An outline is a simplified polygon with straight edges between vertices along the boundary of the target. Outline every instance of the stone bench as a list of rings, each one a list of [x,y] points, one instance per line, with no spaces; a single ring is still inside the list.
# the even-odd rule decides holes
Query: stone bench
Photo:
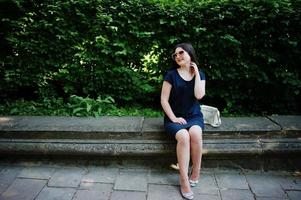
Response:
[[[174,160],[175,158],[175,141],[167,137],[164,131],[162,118],[128,117],[105,117],[95,118],[89,117],[81,118],[77,117],[19,116],[0,116],[0,155],[4,156],[21,155],[34,155],[45,156],[49,155],[66,156],[95,156],[99,158],[135,158],[146,159],[150,157],[164,158]],[[222,125],[216,129],[207,125],[203,135],[204,150],[203,151],[204,159],[213,160],[255,160],[259,162],[269,162],[275,158],[282,158],[281,162],[291,163],[296,166],[300,166],[301,142],[301,116],[270,116],[266,117],[232,117],[222,118]]]

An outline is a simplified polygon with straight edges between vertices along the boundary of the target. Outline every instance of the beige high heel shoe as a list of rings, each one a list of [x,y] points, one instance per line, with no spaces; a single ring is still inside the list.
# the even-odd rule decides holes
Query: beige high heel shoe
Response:
[[[185,192],[183,191],[181,185],[182,187],[182,183],[180,179],[180,190],[181,194],[185,199],[192,200],[194,198],[193,193],[192,191],[188,192]],[[191,191],[191,188],[190,189]]]
[[[199,180],[195,180],[189,179],[189,182],[191,187],[195,187],[199,182]],[[192,175],[192,170],[191,173]],[[193,168],[192,169],[193,171]],[[190,176],[191,176],[191,175],[190,174]]]
[[[199,180],[194,180],[196,181],[192,180],[189,180],[190,186],[193,187],[194,187],[198,184]]]
[[[182,188],[179,190],[181,191],[181,195],[186,199],[191,200],[194,198],[193,193],[194,192],[186,192],[188,193],[183,192]]]

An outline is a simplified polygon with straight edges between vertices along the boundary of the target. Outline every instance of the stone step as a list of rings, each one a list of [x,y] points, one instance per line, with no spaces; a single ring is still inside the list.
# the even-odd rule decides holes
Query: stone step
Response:
[[[4,155],[19,154],[52,155],[70,155],[133,156],[147,156],[170,155],[175,153],[175,141],[167,137],[163,130],[163,118],[125,117],[105,117],[95,118],[87,117],[83,118],[75,117],[8,116],[2,116],[0,119],[0,154]],[[203,135],[204,150],[203,153],[206,156],[257,155],[282,154],[284,155],[301,153],[301,116],[270,116],[268,117],[236,117],[222,118],[222,125],[217,128],[213,128],[207,125]]]
[[[75,155],[114,156],[146,156],[169,155],[175,154],[176,145],[174,141],[148,140],[81,140],[59,139],[8,139],[0,139],[0,152],[5,155],[12,154],[51,155]],[[301,141],[293,138],[288,139],[224,139],[220,140],[212,139],[204,140],[203,145],[203,155],[208,156],[254,155],[288,154],[301,154]]]
[[[123,139],[145,140],[149,139],[170,140],[165,134],[163,126],[163,118],[126,117],[108,117],[92,118],[88,117],[84,118],[74,117],[48,117],[34,116],[30,117],[22,116],[2,116],[0,119],[0,139],[81,139],[85,140],[94,139],[114,139],[118,140]],[[204,139],[244,138],[300,138],[301,134],[301,116],[279,116],[277,117],[236,117],[222,118],[222,126],[215,128],[207,125],[203,134]]]

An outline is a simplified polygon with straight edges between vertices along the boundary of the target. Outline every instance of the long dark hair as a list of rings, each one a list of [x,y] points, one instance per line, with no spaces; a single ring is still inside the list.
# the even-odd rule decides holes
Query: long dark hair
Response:
[[[195,65],[199,65],[196,55],[195,51],[191,44],[189,43],[179,43],[181,44],[177,44],[174,48],[173,51],[174,53],[176,49],[180,47],[181,48],[187,52],[191,58],[191,61],[195,63],[197,64]],[[173,67],[175,68],[179,68],[180,66],[176,63],[177,62],[173,60]]]

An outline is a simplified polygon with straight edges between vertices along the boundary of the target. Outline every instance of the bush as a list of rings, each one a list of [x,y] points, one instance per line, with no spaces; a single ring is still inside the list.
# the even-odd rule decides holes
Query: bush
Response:
[[[161,110],[159,111],[152,109],[139,106],[129,107],[124,107],[120,108],[115,105],[113,97],[107,97],[103,98],[99,97],[95,100],[88,97],[83,98],[75,95],[72,95],[66,103],[62,98],[55,99],[53,98],[49,99],[45,99],[38,101],[30,101],[22,99],[12,102],[7,102],[4,104],[0,105],[0,115],[33,115],[37,116],[41,115],[58,116],[73,116],[82,117],[91,116],[98,117],[106,115],[121,116],[135,116],[158,117],[162,117],[163,114]]]
[[[301,1],[288,0],[236,1],[227,0],[217,1],[126,0],[118,1],[98,0],[32,1],[14,0],[16,1],[1,1],[2,12],[0,44],[5,44],[5,51],[1,50],[2,62],[0,66],[0,95],[3,100],[23,98],[33,99],[56,98],[62,97],[65,101],[73,94],[84,97],[89,96],[94,99],[100,96],[112,96],[118,105],[128,106],[134,104],[159,106],[159,98],[162,81],[162,75],[170,66],[170,56],[172,48],[176,43],[190,41],[197,51],[201,68],[205,71],[207,79],[207,94],[203,102],[220,108],[225,113],[247,113],[268,114],[272,113],[287,114],[300,113],[300,94],[301,34],[299,28],[301,24]]]

